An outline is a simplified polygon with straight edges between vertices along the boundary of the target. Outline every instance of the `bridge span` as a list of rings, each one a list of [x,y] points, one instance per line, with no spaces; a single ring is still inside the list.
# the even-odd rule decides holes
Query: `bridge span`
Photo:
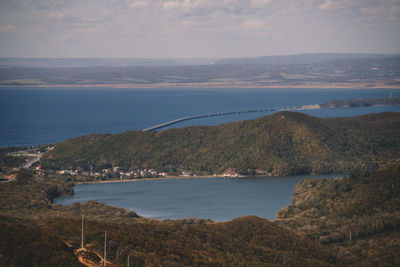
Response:
[[[185,121],[203,118],[220,116],[231,115],[250,113],[264,112],[279,111],[299,110],[320,109],[319,105],[307,105],[305,106],[292,107],[280,108],[269,108],[250,110],[237,111],[227,112],[211,113],[207,114],[197,115],[183,117],[170,121],[146,128],[141,131],[143,131],[147,132],[156,130],[172,125]]]

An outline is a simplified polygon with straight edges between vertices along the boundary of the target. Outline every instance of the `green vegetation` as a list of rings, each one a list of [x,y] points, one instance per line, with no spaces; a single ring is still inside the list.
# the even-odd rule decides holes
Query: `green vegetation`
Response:
[[[60,264],[64,266],[80,266],[74,254],[84,257],[100,265],[103,252],[104,231],[106,228],[108,237],[107,260],[111,263],[106,266],[125,266],[129,254],[131,266],[282,266],[286,265],[299,266],[331,266],[344,263],[334,252],[312,240],[299,236],[294,233],[266,220],[254,217],[246,217],[223,223],[204,224],[188,222],[134,222],[122,224],[99,222],[90,220],[86,220],[86,251],[79,255],[76,250],[80,247],[80,219],[50,219],[37,222],[29,220],[25,221],[0,217],[0,232],[3,236],[0,240],[0,265],[5,266],[54,266]]]
[[[292,205],[279,211],[275,222],[249,216],[222,223],[196,219],[158,221],[139,217],[136,213],[93,201],[64,206],[51,203],[56,196],[73,194],[73,185],[81,178],[72,176],[55,177],[22,169],[9,182],[0,184],[0,266],[99,266],[102,262],[104,233],[106,229],[108,238],[107,253],[108,266],[125,266],[129,254],[131,266],[377,266],[400,266],[400,168],[399,159],[400,113],[383,113],[350,118],[319,119],[299,113],[282,112],[255,120],[233,123],[212,127],[193,127],[148,133],[140,131],[128,132],[116,135],[92,135],[68,140],[47,151],[40,162],[46,169],[73,169],[92,170],[119,166],[123,168],[153,168],[170,172],[189,171],[196,173],[216,173],[235,168],[244,173],[298,174],[303,173],[352,172],[347,178],[320,180],[310,179],[296,185]],[[80,217],[85,214],[85,248],[80,250]],[[3,168],[9,171],[15,162],[2,160]],[[2,149],[3,158],[9,157],[15,148]]]
[[[17,157],[10,154],[12,153],[26,148],[16,147],[7,147],[5,148],[0,148],[0,172],[7,171],[10,169],[14,168],[19,167],[24,163],[26,158],[24,157]]]
[[[26,147],[8,147],[0,148],[0,173],[2,172],[6,173],[11,171],[12,169],[21,167],[21,165],[25,163],[34,157],[37,157],[39,153],[43,153],[43,152],[47,151],[51,144],[44,144],[42,145]]]
[[[288,112],[281,112],[254,120],[230,123],[212,127],[199,126],[180,129],[171,129],[159,132],[132,131],[114,135],[92,135],[71,139],[56,145],[54,149],[45,153],[41,160],[42,167],[46,169],[66,169],[99,170],[107,166],[117,166],[127,169],[153,168],[160,171],[167,171],[171,174],[185,171],[197,174],[219,174],[230,168],[235,168],[242,174],[269,173],[276,175],[285,175],[319,173],[348,173],[353,170],[375,169],[384,164],[400,160],[400,113],[384,113],[367,115],[356,117],[320,119],[300,113]]]
[[[320,108],[344,108],[365,107],[369,106],[388,105],[400,105],[400,98],[396,97],[398,98],[388,97],[390,98],[368,98],[364,99],[346,100],[336,100],[330,101],[326,103],[320,104]]]
[[[107,230],[108,242],[107,260],[111,262],[108,266],[125,266],[128,254],[132,266],[278,266],[286,265],[307,266],[326,266],[342,264],[346,261],[333,250],[328,249],[314,240],[300,236],[269,221],[255,217],[246,217],[223,223],[216,223],[208,220],[190,219],[174,221],[161,221],[139,218],[132,212],[91,201],[85,204],[75,204],[69,207],[50,203],[53,197],[63,194],[71,194],[71,181],[45,177],[34,176],[28,171],[24,170],[18,173],[16,180],[0,186],[0,266],[83,266],[78,260],[90,261],[100,266],[103,253],[104,230]],[[80,250],[80,215],[85,214],[85,250]]]
[[[14,217],[36,219],[40,219],[52,217],[80,216],[83,212],[94,219],[109,220],[120,220],[124,218],[130,219],[139,217],[135,213],[129,210],[111,207],[95,201],[90,201],[86,203],[76,203],[71,206],[56,205],[51,202],[55,197],[73,194],[73,182],[68,178],[59,178],[44,176],[34,176],[32,172],[23,169],[17,173],[15,181],[6,183],[0,185],[0,214]]]
[[[307,180],[296,186],[292,205],[278,212],[279,223],[330,246],[340,249],[343,253],[348,254],[350,260],[363,266],[373,265],[396,266],[400,265],[399,253],[400,249],[400,165],[390,166],[372,173],[354,174],[347,178],[328,180]]]
[[[376,266],[398,266],[400,262],[399,254],[400,242],[400,165],[393,165],[374,172],[353,174],[347,178],[320,180],[310,179],[296,186],[292,205],[280,211],[276,222],[270,222],[260,218],[249,216],[222,223],[207,220],[191,219],[172,221],[162,221],[139,218],[135,213],[92,201],[87,203],[64,206],[51,203],[51,198],[64,194],[71,194],[73,180],[42,176],[35,176],[27,170],[20,171],[14,181],[0,185],[0,266],[81,266],[90,263],[98,267],[102,262],[104,233],[107,229],[107,254],[108,266],[126,266],[128,254],[132,266]],[[85,249],[80,249],[80,215],[85,214]]]
[[[0,216],[0,265],[12,267],[17,266],[82,266],[73,252],[64,242],[61,236],[53,228],[43,224],[39,224],[38,222],[25,219],[23,220]]]

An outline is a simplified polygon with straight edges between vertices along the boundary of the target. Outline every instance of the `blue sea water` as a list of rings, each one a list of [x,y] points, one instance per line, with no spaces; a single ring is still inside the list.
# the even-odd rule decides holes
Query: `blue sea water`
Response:
[[[0,147],[35,145],[62,141],[69,138],[94,133],[118,133],[130,130],[138,130],[181,117],[211,113],[317,104],[336,99],[352,99],[374,97],[387,97],[391,92],[395,98],[400,96],[400,90],[379,89],[369,90],[338,89],[238,89],[182,88],[134,89],[63,88],[0,88]],[[125,183],[79,185],[75,187],[75,195],[71,197],[56,199],[56,203],[70,204],[76,201],[98,200],[116,206],[129,208],[146,217],[166,219],[178,219],[192,216],[223,221],[246,215],[254,215],[273,220],[277,211],[290,203],[293,190],[296,184],[307,177],[296,176],[294,177],[278,177],[235,179],[224,179],[220,178],[150,181]],[[400,107],[373,107],[346,109],[312,110],[303,112],[320,117],[352,116],[383,111],[400,111]],[[250,113],[200,119],[182,122],[171,127],[182,127],[192,125],[211,125],[255,118],[270,114],[271,113]]]
[[[129,89],[77,88],[27,88],[0,88],[0,147],[11,146],[25,146],[59,142],[69,138],[96,133],[118,133],[130,130],[140,130],[164,122],[191,115],[279,107],[289,107],[310,104],[317,104],[336,99],[350,99],[374,97],[387,97],[391,92],[395,98],[400,96],[400,90],[384,89],[370,89],[366,90],[346,89],[273,89],[257,88],[235,89],[207,88],[181,88]],[[320,117],[352,116],[385,111],[400,111],[400,106],[395,107],[372,107],[349,109],[319,110],[303,111],[309,114]],[[183,122],[170,127],[183,127],[191,125],[214,125],[229,122],[257,118],[271,113],[251,113],[199,119]]]

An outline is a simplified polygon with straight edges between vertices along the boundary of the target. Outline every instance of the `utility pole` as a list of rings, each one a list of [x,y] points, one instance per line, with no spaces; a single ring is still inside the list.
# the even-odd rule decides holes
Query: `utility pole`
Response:
[[[352,241],[352,231],[350,227],[349,236],[350,244]]]
[[[84,215],[82,214],[81,230],[81,249],[83,249],[84,245]]]
[[[104,266],[106,266],[106,247],[107,237],[107,233],[105,229],[105,233],[104,246]]]
[[[127,267],[129,267],[130,266],[129,261],[129,254],[127,257]]]

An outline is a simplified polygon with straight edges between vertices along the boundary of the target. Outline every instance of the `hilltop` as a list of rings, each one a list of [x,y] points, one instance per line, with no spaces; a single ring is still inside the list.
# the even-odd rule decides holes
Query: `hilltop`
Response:
[[[319,119],[302,113],[288,112],[280,112],[272,115],[253,120],[229,123],[217,126],[200,126],[154,132],[132,131],[114,135],[91,135],[67,140],[56,145],[52,150],[45,153],[41,160],[42,168],[58,170],[62,169],[101,170],[105,168],[116,167],[127,169],[153,168],[159,171],[166,171],[172,174],[188,173],[209,175],[222,173],[228,169],[237,169],[240,174],[287,175],[317,173],[346,173],[352,170],[360,170],[374,168],[387,163],[399,161],[400,145],[399,141],[400,131],[400,113],[385,113],[365,115],[356,117]]]

